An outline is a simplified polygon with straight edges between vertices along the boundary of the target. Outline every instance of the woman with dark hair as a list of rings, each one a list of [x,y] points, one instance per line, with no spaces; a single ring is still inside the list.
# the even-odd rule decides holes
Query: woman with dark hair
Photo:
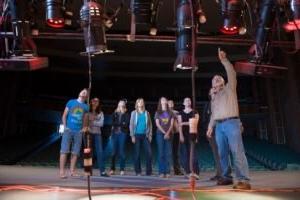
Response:
[[[190,127],[190,121],[191,119],[195,119],[198,124],[199,119],[199,115],[197,111],[192,108],[192,102],[190,98],[186,97],[183,102],[184,108],[179,114],[178,117],[179,128],[180,140],[180,156],[181,166],[183,166],[184,170],[185,176],[193,176],[197,179],[199,179],[198,175],[200,171],[198,163],[198,159],[197,154],[195,151],[195,147],[194,145],[194,149],[191,149],[191,142],[193,138],[192,136],[197,135],[195,134],[190,134],[192,133]],[[192,151],[194,152],[193,157],[191,162],[193,166],[190,166],[190,155]]]
[[[85,115],[84,123],[85,129],[86,130],[91,134],[91,138],[92,144],[95,148],[96,155],[97,159],[97,163],[100,171],[100,175],[105,177],[109,176],[108,175],[105,171],[104,151],[103,150],[102,140],[101,127],[103,127],[104,121],[104,115],[101,109],[100,103],[98,98],[93,98],[90,102],[89,113]]]
[[[161,97],[159,100],[157,110],[155,114],[155,122],[157,127],[156,136],[158,151],[159,174],[160,178],[168,178],[170,175],[170,167],[172,152],[171,139],[174,120],[174,116],[172,112],[169,108],[167,99],[165,97]]]
[[[111,137],[112,141],[112,163],[110,173],[111,175],[114,174],[115,166],[115,161],[117,154],[120,158],[120,175],[124,175],[125,174],[124,169],[125,171],[125,145],[127,137],[128,137],[129,131],[130,116],[128,112],[127,113],[126,102],[125,100],[120,100],[117,107],[115,111],[112,115],[112,133]]]

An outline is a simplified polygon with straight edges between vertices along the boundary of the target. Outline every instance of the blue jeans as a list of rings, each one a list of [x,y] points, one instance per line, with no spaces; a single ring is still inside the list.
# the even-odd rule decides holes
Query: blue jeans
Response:
[[[70,153],[70,148],[72,143],[72,146],[71,153],[75,155],[79,156],[81,148],[82,140],[82,134],[80,131],[76,131],[68,130],[63,133],[61,143],[61,148],[60,152],[61,154],[65,154]]]
[[[238,181],[249,181],[249,171],[248,164],[244,149],[240,127],[240,119],[231,119],[226,121],[216,124],[216,140],[218,148],[218,151],[220,159],[222,176],[225,179],[232,179],[231,175],[230,158],[230,152],[232,153],[235,173]]]
[[[91,138],[93,147],[94,147],[95,151],[92,152],[96,155],[97,162],[100,172],[100,173],[105,172],[105,158],[103,149],[102,140],[102,135],[100,134],[91,134]]]
[[[112,154],[113,160],[117,154],[119,155],[120,159],[120,170],[123,171],[124,171],[125,167],[125,147],[127,136],[127,134],[123,132],[118,132],[120,133],[113,133],[112,136]]]
[[[164,139],[164,134],[159,131],[157,131],[156,137],[158,152],[158,158],[159,170],[159,174],[170,174],[170,165],[172,156],[172,152],[171,139]]]
[[[135,151],[134,160],[135,173],[138,174],[142,173],[141,172],[141,155],[140,157],[141,151],[141,146],[144,149],[146,157],[146,175],[151,175],[152,173],[152,157],[151,146],[149,141],[145,134],[141,134],[139,135],[135,135],[135,139],[134,150]]]
[[[180,143],[179,150],[180,148],[180,162],[182,167],[183,167],[186,174],[190,174],[191,173],[190,164],[191,143],[191,142],[188,134],[187,134],[185,135],[184,136],[184,143]],[[193,166],[193,172],[197,174],[199,174],[200,171],[198,162],[198,158],[196,150],[196,142],[195,145],[193,149],[193,156],[192,160]]]

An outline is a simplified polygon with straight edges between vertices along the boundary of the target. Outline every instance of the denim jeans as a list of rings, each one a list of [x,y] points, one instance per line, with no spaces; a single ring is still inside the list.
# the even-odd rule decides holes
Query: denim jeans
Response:
[[[173,133],[172,142],[172,152],[173,168],[175,174],[176,174],[181,172],[180,168],[179,159],[179,133]]]
[[[93,147],[93,154],[97,155],[96,156],[97,162],[100,172],[100,173],[105,172],[105,158],[103,149],[102,140],[102,135],[100,134],[91,134],[91,138],[94,149]]]
[[[125,167],[125,147],[127,136],[127,134],[123,132],[118,132],[120,133],[113,133],[112,136],[112,158],[115,159],[117,154],[120,158],[120,170],[123,171],[124,171]],[[111,168],[115,168],[113,165]],[[114,163],[115,161],[115,160],[111,162]]]
[[[216,175],[216,176],[221,177],[221,170],[220,157],[219,157],[217,144],[216,142],[215,131],[213,131],[212,136],[209,138],[207,138],[209,142],[213,155],[215,163]]]
[[[135,135],[134,154],[135,152],[134,159],[135,174],[140,174],[141,172],[141,146],[144,149],[146,157],[146,175],[151,175],[152,173],[152,157],[151,146],[149,141],[145,134],[140,134],[142,135]]]
[[[82,134],[80,131],[76,131],[68,130],[63,133],[61,143],[61,148],[60,152],[61,154],[65,154],[70,153],[70,148],[72,143],[72,146],[71,153],[75,155],[79,156],[81,148],[82,142]]]
[[[184,135],[184,143],[180,143],[179,150],[180,148],[180,162],[182,167],[183,167],[186,174],[190,174],[191,173],[190,164],[191,143],[189,136],[190,135]],[[193,151],[193,153],[194,151],[192,160],[193,166],[193,172],[197,174],[199,174],[200,171],[198,161],[198,154],[196,151],[196,142]]]
[[[170,165],[172,157],[172,153],[171,138],[167,139],[164,139],[164,134],[159,131],[157,131],[156,137],[158,152],[158,158],[159,170],[159,174],[170,174]]]
[[[240,119],[231,119],[226,121],[216,124],[216,139],[221,166],[222,176],[225,179],[232,179],[231,175],[230,158],[230,152],[232,153],[235,173],[238,181],[249,181],[249,171],[248,164],[244,149],[240,127]]]

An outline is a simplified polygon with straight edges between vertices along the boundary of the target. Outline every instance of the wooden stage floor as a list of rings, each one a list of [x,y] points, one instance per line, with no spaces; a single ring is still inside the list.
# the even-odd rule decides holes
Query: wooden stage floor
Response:
[[[101,177],[97,176],[98,170],[94,170],[95,176],[91,176],[91,191],[93,200],[99,200],[104,199],[111,200],[160,199],[199,199],[204,200],[208,199],[215,200],[251,200],[300,200],[300,171],[251,171],[250,173],[252,188],[250,191],[240,191],[234,190],[229,186],[216,186],[215,182],[209,181],[209,177],[213,176],[213,172],[202,172],[200,178],[197,182],[193,197],[190,185],[189,180],[181,176],[173,176],[168,179],[159,178],[156,174],[150,177],[146,176],[142,176],[138,177],[133,175],[132,172],[124,176],[115,175],[110,177]],[[0,168],[0,200],[55,200],[62,199],[67,200],[76,199],[81,200],[88,199],[87,190],[87,180],[85,176],[77,177],[70,177],[66,179],[60,179],[58,176],[58,169],[46,167],[12,166],[2,165]]]

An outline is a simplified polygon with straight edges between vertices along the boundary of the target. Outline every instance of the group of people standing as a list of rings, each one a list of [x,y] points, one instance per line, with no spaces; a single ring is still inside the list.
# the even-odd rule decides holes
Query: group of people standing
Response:
[[[126,101],[120,100],[117,107],[112,115],[111,144],[112,142],[112,165],[109,174],[105,170],[104,153],[103,149],[101,129],[104,123],[104,115],[98,98],[91,99],[89,107],[85,102],[88,96],[88,92],[85,88],[79,94],[78,98],[68,102],[64,111],[62,119],[65,129],[62,138],[60,156],[60,178],[66,178],[65,166],[67,158],[67,154],[71,152],[70,175],[76,177],[75,165],[80,152],[83,134],[90,132],[97,157],[97,161],[101,176],[108,176],[115,173],[115,161],[118,156],[120,165],[120,175],[125,175],[125,166],[126,138],[130,136],[134,151],[134,169],[137,176],[141,176],[141,150],[144,150],[146,161],[146,175],[152,175],[152,155],[151,144],[153,136],[152,132],[153,128],[151,116],[145,107],[145,103],[142,98],[136,99],[135,108],[130,114],[127,110],[126,105]],[[215,179],[218,185],[228,185],[233,184],[231,173],[230,157],[229,154],[232,153],[237,182],[233,187],[239,189],[250,189],[248,170],[248,165],[243,146],[240,125],[236,87],[237,83],[236,74],[232,65],[226,57],[225,52],[219,50],[218,56],[227,73],[228,83],[219,75],[214,76],[210,93],[210,118],[207,132],[207,136],[211,142],[214,142],[215,159],[219,170]],[[164,97],[160,97],[154,119],[156,127],[156,133],[155,137],[157,145],[158,161],[158,169],[159,177],[169,177],[171,173],[171,164],[173,162],[174,174],[179,175],[183,174],[187,176],[192,175],[198,178],[199,171],[198,155],[194,150],[195,146],[191,142],[197,142],[197,139],[192,140],[191,127],[191,121],[198,123],[200,117],[198,112],[192,108],[192,103],[190,98],[185,98],[183,102],[184,108],[181,112],[174,110],[174,102]]]

